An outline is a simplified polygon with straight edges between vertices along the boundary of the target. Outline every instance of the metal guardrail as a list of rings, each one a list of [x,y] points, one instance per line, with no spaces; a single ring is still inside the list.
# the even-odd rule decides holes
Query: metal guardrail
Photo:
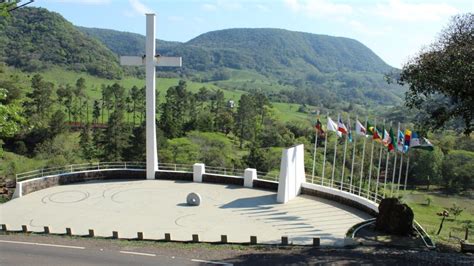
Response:
[[[142,170],[146,169],[146,162],[94,162],[92,163],[74,164],[65,166],[44,168],[27,172],[24,172],[16,175],[17,182],[53,175],[64,174],[85,171],[89,171],[105,169],[119,169]],[[322,179],[322,177],[306,175],[306,182],[321,185],[343,191],[366,198],[376,203],[379,203],[383,197],[380,193],[376,193],[363,188],[359,190],[359,186],[354,183],[344,182],[341,184],[340,180],[333,180],[331,185],[331,179]],[[211,166],[205,166],[205,174],[223,175],[243,178],[245,169],[239,169]],[[158,166],[159,170],[178,172],[182,172],[193,173],[193,165],[168,163],[159,163]],[[257,178],[263,180],[278,182],[279,178],[279,174],[274,172],[267,172],[257,171]]]

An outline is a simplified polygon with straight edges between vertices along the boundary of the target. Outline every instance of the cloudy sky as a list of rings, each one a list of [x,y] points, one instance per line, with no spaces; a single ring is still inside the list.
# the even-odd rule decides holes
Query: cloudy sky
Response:
[[[187,41],[203,33],[214,30],[230,28],[281,28],[290,30],[354,38],[370,48],[389,64],[400,68],[407,59],[432,42],[443,27],[448,23],[451,16],[459,13],[474,12],[474,1],[469,0],[313,0],[143,0],[36,0],[32,5],[46,8],[59,13],[76,25],[91,27],[105,28],[145,34],[145,19],[143,14],[149,12],[157,12],[157,38],[170,41]]]

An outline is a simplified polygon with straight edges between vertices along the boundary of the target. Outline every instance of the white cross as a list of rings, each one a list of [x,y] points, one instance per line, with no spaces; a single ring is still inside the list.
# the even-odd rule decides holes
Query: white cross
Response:
[[[155,55],[155,14],[146,14],[146,53],[144,57],[132,56],[121,56],[120,61],[121,65],[140,66],[145,64],[146,70],[146,175],[147,179],[155,179],[155,173],[158,169],[158,161],[156,135],[156,115],[155,106],[156,66],[169,67],[182,67],[182,57],[166,57],[158,55]]]

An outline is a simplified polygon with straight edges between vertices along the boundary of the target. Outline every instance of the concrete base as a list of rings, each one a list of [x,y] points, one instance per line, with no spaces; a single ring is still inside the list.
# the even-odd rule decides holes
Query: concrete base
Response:
[[[281,243],[281,236],[288,236],[290,243],[311,245],[314,237],[319,237],[323,246],[344,245],[345,232],[355,224],[372,217],[362,212],[335,202],[308,196],[300,196],[284,205],[276,203],[276,192],[245,188],[240,186],[199,183],[170,180],[148,180],[122,181],[95,181],[52,187],[38,191],[0,205],[0,224],[6,224],[10,230],[21,230],[21,225],[28,224],[28,231],[42,232],[45,225],[49,226],[52,233],[64,233],[65,228],[71,228],[73,234],[88,235],[89,229],[93,229],[96,236],[112,237],[112,230],[117,231],[120,238],[133,239],[137,237],[137,232],[141,232],[149,239],[163,239],[164,233],[171,233],[173,240],[191,241],[192,234],[199,234],[199,241],[221,241],[221,235],[227,235],[229,242],[249,242],[250,236],[258,236],[258,243]],[[204,200],[199,207],[188,207],[185,201],[186,195],[191,192],[199,193]]]

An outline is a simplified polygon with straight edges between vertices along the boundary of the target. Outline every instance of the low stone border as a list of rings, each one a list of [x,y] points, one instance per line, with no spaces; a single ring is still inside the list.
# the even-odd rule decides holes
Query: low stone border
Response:
[[[284,236],[281,237],[281,242],[278,244],[272,244],[258,243],[258,236],[249,236],[249,242],[231,242],[227,235],[220,235],[220,241],[215,241],[211,242],[205,241],[200,241],[199,234],[191,234],[189,240],[180,241],[176,240],[173,240],[172,236],[169,232],[164,234],[164,238],[160,239],[150,239],[146,238],[143,232],[137,232],[137,238],[124,238],[120,237],[120,232],[116,231],[111,231],[110,235],[105,237],[105,238],[116,239],[129,240],[152,241],[170,242],[185,243],[197,243],[220,244],[228,244],[249,245],[288,246],[309,246],[320,247],[320,238],[318,237],[313,238],[312,245],[295,245],[290,242],[291,238]],[[35,232],[28,230],[28,225],[22,225],[22,230],[9,230],[7,225],[1,223],[0,227],[0,231],[7,233],[34,233],[43,234],[60,235],[64,235],[72,237],[86,237],[91,238],[95,237],[100,238],[104,238],[96,235],[94,229],[89,229],[88,234],[84,235],[80,235],[74,234],[74,230],[71,228],[65,228],[64,233],[61,234],[53,233],[52,234],[49,226],[44,226],[44,232]]]

